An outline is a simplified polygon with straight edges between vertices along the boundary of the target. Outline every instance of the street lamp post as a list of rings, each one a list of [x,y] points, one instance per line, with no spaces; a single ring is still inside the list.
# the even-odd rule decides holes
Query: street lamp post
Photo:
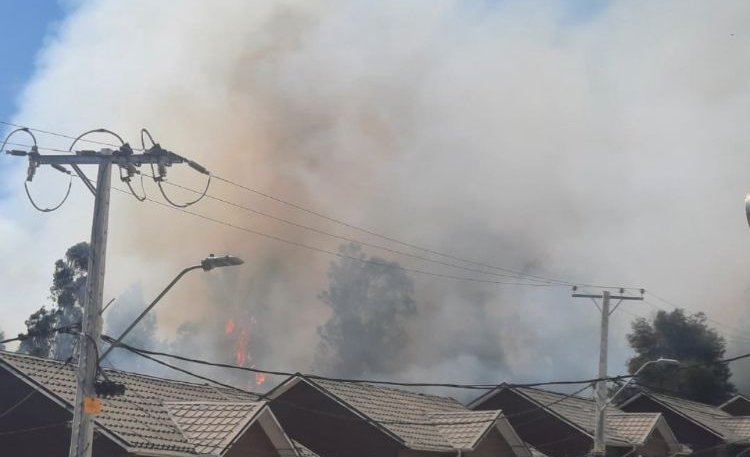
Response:
[[[630,383],[634,379],[648,366],[652,364],[665,364],[678,365],[681,363],[674,359],[662,358],[648,361],[641,365],[627,382],[604,403],[599,412],[602,417],[605,415],[605,409]],[[605,427],[602,427],[602,432],[600,436],[601,441],[598,448],[595,443],[595,448],[605,449],[606,443]],[[596,440],[597,436],[595,436],[595,442]],[[596,408],[599,408],[598,404]]]
[[[178,281],[187,273],[194,270],[201,269],[205,271],[209,271],[215,268],[240,265],[244,263],[242,259],[230,255],[216,257],[212,253],[210,256],[202,260],[200,264],[183,269],[168,285],[137,318],[133,321],[99,358],[99,364],[108,356],[131,331],[155,306]]]
[[[612,403],[615,398],[648,366],[652,364],[659,364],[657,363],[672,365],[679,365],[680,363],[678,360],[661,357],[655,360],[651,360],[646,362],[638,368],[631,378],[626,381],[617,391],[611,396],[607,402],[607,404]]]

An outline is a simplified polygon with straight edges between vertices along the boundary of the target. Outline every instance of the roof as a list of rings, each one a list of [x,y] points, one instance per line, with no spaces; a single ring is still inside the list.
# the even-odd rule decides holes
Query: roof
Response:
[[[562,421],[577,429],[583,434],[594,437],[596,402],[591,399],[535,388],[502,386],[472,401],[469,407],[476,408],[504,389],[512,391],[540,407],[545,409]],[[640,412],[625,412],[611,405],[605,408],[605,422],[607,442],[608,446],[622,446],[643,445],[656,427],[674,447],[680,446],[660,413]]]
[[[306,382],[334,399],[367,420],[394,439],[410,449],[443,452],[459,449],[466,450],[473,450],[487,433],[500,422],[507,423],[499,411],[471,411],[453,398],[425,394],[368,384],[293,377],[270,394],[274,399],[300,381]]]
[[[643,390],[623,403],[620,407],[625,407],[643,396],[649,398],[690,421],[698,425],[720,438],[733,443],[742,442],[750,442],[750,417],[740,416],[733,416],[719,407],[689,400]]]
[[[742,415],[746,414],[748,409],[750,409],[750,399],[742,394],[738,394],[733,397],[718,407],[718,408],[723,410],[733,415]],[[739,407],[742,412],[738,413],[735,408]]]
[[[661,416],[659,413],[622,413],[608,412],[606,419],[609,426],[616,431],[618,435],[632,443],[645,443],[655,427],[657,422]]]
[[[257,397],[235,389],[164,379],[109,369],[104,369],[107,377],[126,386],[125,395],[103,399],[104,408],[95,420],[98,429],[115,441],[120,443],[130,452],[144,450],[181,455],[195,455],[204,451],[207,447],[222,444],[235,428],[230,431],[232,424],[237,425],[242,419],[238,417],[243,413],[251,417],[257,408],[262,408],[266,403],[256,401]],[[76,366],[58,361],[0,351],[0,364],[20,378],[70,411],[75,400],[76,384]],[[222,424],[210,436],[198,435],[204,423],[190,420],[188,415],[205,416],[208,410]],[[212,447],[211,455],[220,455],[219,451]],[[211,406],[222,402],[225,406]]]
[[[200,454],[216,454],[223,453],[240,434],[262,408],[265,403],[259,402],[167,402],[163,404],[186,437],[195,447],[196,452]]]
[[[595,423],[595,412],[596,404],[593,400],[540,389],[524,387],[509,388],[539,405],[543,406],[587,435],[592,436],[594,431]],[[610,405],[606,410],[605,420],[607,444],[617,446],[630,446],[632,442],[617,427],[617,425],[630,425],[629,421],[622,419],[619,415],[623,413]],[[615,422],[611,421],[613,413],[618,415]]]

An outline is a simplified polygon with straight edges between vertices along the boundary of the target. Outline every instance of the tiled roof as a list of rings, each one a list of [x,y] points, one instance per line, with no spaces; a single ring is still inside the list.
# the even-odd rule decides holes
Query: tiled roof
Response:
[[[237,390],[185,382],[167,380],[114,370],[104,370],[110,380],[124,384],[126,388],[125,395],[111,398],[103,399],[103,411],[95,418],[98,426],[114,435],[130,448],[138,450],[163,450],[192,455],[197,452],[196,447],[185,435],[172,418],[164,403],[189,401],[212,402],[240,401],[251,402],[257,398]],[[58,361],[0,351],[0,361],[43,387],[70,410],[75,399],[76,383],[76,366]]]
[[[499,411],[471,411],[453,398],[443,397],[360,383],[348,383],[315,379],[313,383],[377,423],[412,449],[444,451],[448,449],[473,448],[475,440],[482,436],[488,428],[492,427],[499,416]],[[468,448],[456,447],[469,444]]]
[[[534,388],[513,388],[512,390],[516,391],[529,398],[536,403],[544,406],[559,416],[567,420],[591,436],[594,430],[596,403],[592,400]],[[609,444],[616,445],[628,445],[629,441],[618,433],[609,422],[609,416],[613,413],[621,413],[616,408],[609,406],[606,411],[607,413],[605,417],[607,429],[607,439]]]
[[[454,449],[473,449],[485,433],[487,431],[488,425],[494,423],[501,415],[500,411],[459,411],[455,412],[445,412],[430,414],[428,416],[430,422],[433,422],[442,435],[451,445]]]
[[[622,413],[608,412],[606,419],[610,428],[616,430],[617,434],[632,443],[645,443],[655,426],[660,417],[660,413]]]
[[[196,452],[200,454],[222,454],[233,440],[262,408],[265,403],[259,402],[166,402],[164,405],[185,436],[195,447]]]
[[[740,441],[744,444],[750,443],[750,416],[734,416],[730,418],[724,418],[718,419],[722,424],[732,435],[731,440],[736,443]]]
[[[750,441],[750,417],[742,416],[733,416],[718,407],[702,403],[657,393],[648,391],[645,391],[638,394],[647,396],[684,416],[698,423],[712,432],[730,442]]]

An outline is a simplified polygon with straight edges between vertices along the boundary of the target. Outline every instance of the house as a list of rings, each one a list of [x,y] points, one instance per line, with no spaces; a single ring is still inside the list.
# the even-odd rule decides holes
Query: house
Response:
[[[469,407],[475,410],[502,409],[506,417],[521,438],[539,452],[552,457],[579,456],[588,455],[593,447],[596,402],[592,400],[534,388],[516,387],[505,385],[488,392],[470,403]],[[638,455],[652,457],[677,455],[686,451],[677,440],[664,417],[658,413],[626,413],[610,406],[606,408],[605,420],[606,452],[611,456]]]
[[[694,452],[707,456],[735,456],[741,454],[745,455],[750,449],[750,416],[735,416],[719,407],[644,390],[629,398],[620,405],[621,410],[636,412],[657,412],[663,414],[678,439],[692,448]]]
[[[271,408],[283,427],[292,438],[323,457],[431,457],[460,455],[466,457],[531,457],[531,453],[518,436],[500,411],[471,411],[454,399],[362,383],[344,382],[293,376],[269,393]]]
[[[102,399],[102,412],[96,416],[93,457],[195,457],[238,457],[257,455],[272,457],[294,457],[315,455],[296,446],[283,431],[266,402],[235,389],[175,381],[107,369],[103,371],[111,381],[125,384],[125,395]],[[76,366],[63,362],[0,351],[0,454],[18,457],[63,457],[68,455],[72,410],[76,389]]]
[[[745,395],[739,394],[731,398],[731,399],[719,406],[719,408],[734,416],[750,416],[750,400]]]

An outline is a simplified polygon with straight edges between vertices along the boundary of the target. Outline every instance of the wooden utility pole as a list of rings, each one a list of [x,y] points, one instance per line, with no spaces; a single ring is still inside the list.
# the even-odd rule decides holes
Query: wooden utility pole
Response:
[[[643,289],[640,296],[629,296],[623,295],[625,289],[620,289],[620,295],[612,295],[609,291],[605,290],[600,294],[587,294],[575,293],[576,289],[574,286],[572,297],[577,298],[590,298],[601,312],[600,337],[600,345],[598,371],[598,380],[596,384],[596,410],[593,455],[597,457],[601,457],[605,455],[606,447],[605,424],[605,412],[608,401],[607,396],[607,370],[609,321],[609,317],[624,300],[643,300]],[[615,306],[610,311],[610,299],[619,300]],[[601,307],[596,300],[601,298]]]
[[[78,363],[76,400],[73,419],[69,457],[90,456],[92,452],[94,426],[93,419],[101,410],[101,404],[95,393],[95,385],[98,366],[99,342],[101,337],[102,323],[101,314],[106,258],[106,253],[111,186],[111,160],[103,157],[98,166],[94,211],[91,235],[86,292],[83,305],[82,331],[79,342],[79,358]]]
[[[94,419],[101,411],[102,405],[96,394],[96,379],[99,366],[100,343],[102,327],[101,313],[105,270],[112,166],[116,165],[127,172],[130,178],[142,164],[156,164],[159,168],[162,180],[168,167],[177,163],[186,163],[201,173],[208,174],[207,170],[196,163],[163,149],[157,144],[142,154],[135,154],[128,144],[124,143],[118,150],[104,149],[97,151],[78,151],[73,155],[40,155],[35,145],[30,152],[14,150],[5,152],[17,156],[29,156],[29,173],[27,181],[31,181],[38,166],[50,165],[61,171],[68,172],[65,166],[70,166],[79,176],[88,189],[95,195],[95,201],[90,246],[91,251],[88,267],[88,277],[83,306],[83,320],[81,324],[77,378],[77,387],[72,426],[69,457],[92,457]],[[80,165],[98,165],[97,183],[91,183],[81,170]],[[23,128],[16,131],[29,131]],[[105,131],[97,130],[88,133]]]

